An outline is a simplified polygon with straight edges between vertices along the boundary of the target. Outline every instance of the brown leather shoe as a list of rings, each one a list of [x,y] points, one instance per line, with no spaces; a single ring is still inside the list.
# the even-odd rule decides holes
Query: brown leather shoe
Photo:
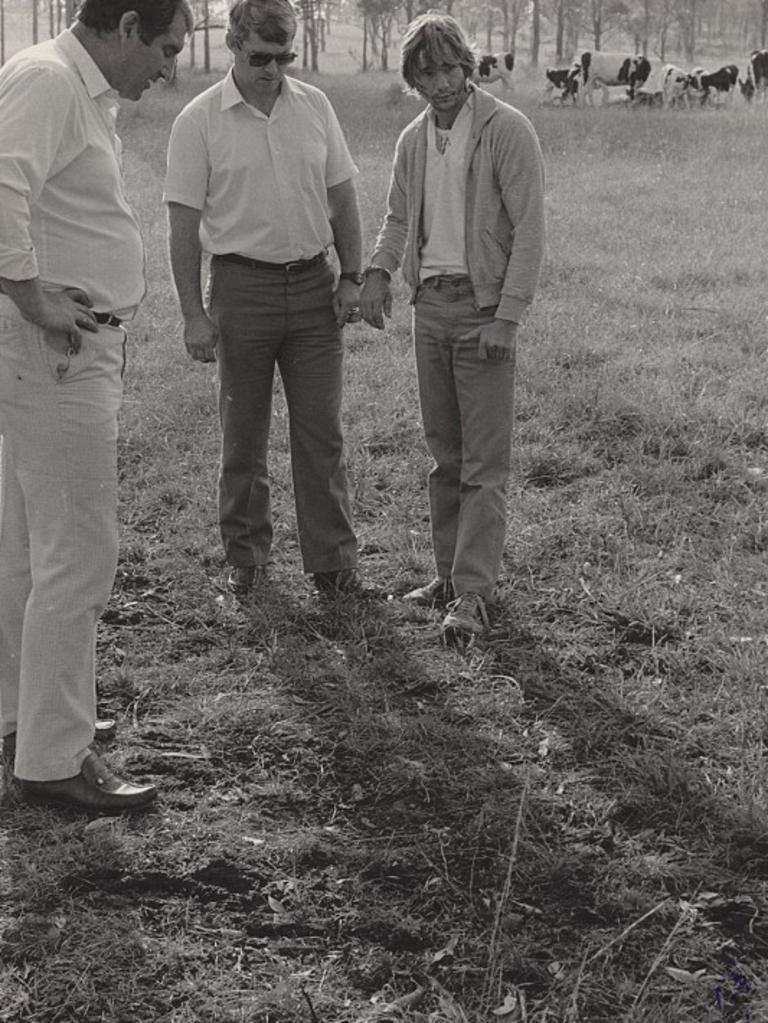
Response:
[[[156,797],[157,791],[153,785],[135,786],[120,780],[109,770],[99,756],[89,751],[79,774],[71,778],[49,781],[20,780],[22,796],[30,803],[55,804],[68,806],[95,814],[115,815],[127,811],[146,808]]]

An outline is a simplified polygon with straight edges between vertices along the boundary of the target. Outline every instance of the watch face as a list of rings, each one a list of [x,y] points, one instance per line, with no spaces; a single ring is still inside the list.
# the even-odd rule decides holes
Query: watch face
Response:
[[[359,285],[363,284],[364,276],[362,272],[345,272],[340,275],[341,279],[349,280]]]

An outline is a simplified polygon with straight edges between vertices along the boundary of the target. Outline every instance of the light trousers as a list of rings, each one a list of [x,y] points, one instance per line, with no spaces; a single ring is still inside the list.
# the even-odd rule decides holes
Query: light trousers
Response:
[[[357,543],[352,524],[341,421],[343,347],[340,328],[336,325],[332,303],[334,276],[326,261],[299,274],[256,269],[213,257],[209,294],[210,313],[220,332],[218,358],[222,444],[219,496],[220,528],[227,562],[233,565],[265,565],[270,555],[273,531],[268,455],[274,371],[279,368],[288,408],[291,463],[297,527],[304,571],[308,573],[333,571],[357,565]]]
[[[462,335],[494,320],[494,309],[476,309],[469,280],[448,281],[444,278],[419,286],[413,316],[414,343],[421,409],[426,442],[435,463],[427,479],[432,538],[437,575],[452,580],[455,593],[475,592],[488,600],[500,573],[506,534],[506,488],[510,467],[515,361],[491,361],[478,358],[478,337],[462,341]]]
[[[125,354],[125,330],[104,325],[97,333],[84,332],[81,351],[67,356],[64,341],[25,321],[9,298],[0,295],[0,433],[3,437],[0,470],[0,729],[3,735],[17,732],[15,774],[22,779],[45,781],[76,776],[93,738],[96,715],[95,668],[96,623],[110,596],[118,555],[116,441]]]

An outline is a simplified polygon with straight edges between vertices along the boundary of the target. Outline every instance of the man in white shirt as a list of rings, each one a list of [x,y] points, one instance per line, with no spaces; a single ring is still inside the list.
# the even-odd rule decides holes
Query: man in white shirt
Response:
[[[401,70],[406,83],[430,104],[401,134],[395,152],[386,214],[366,276],[360,307],[363,319],[380,329],[391,310],[390,276],[400,265],[411,292],[416,362],[425,438],[435,463],[429,477],[429,500],[436,575],[431,581],[404,595],[416,603],[447,605],[441,631],[444,641],[465,648],[489,626],[486,608],[501,569],[506,529],[506,483],[509,474],[517,329],[534,294],[544,253],[543,158],[533,126],[520,112],[470,83],[477,59],[455,19],[440,13],[426,13],[409,24],[401,47]]]
[[[171,265],[184,322],[184,340],[191,358],[204,362],[218,360],[222,446],[219,486],[219,516],[230,590],[244,598],[265,580],[273,536],[267,456],[274,371],[279,368],[289,412],[291,457],[298,534],[304,571],[312,576],[319,593],[330,596],[360,593],[356,538],[352,526],[341,426],[342,346],[341,329],[357,305],[361,280],[361,231],[354,177],[356,171],[333,109],[323,92],[284,73],[296,56],[291,49],[297,26],[296,12],[290,0],[238,0],[231,9],[226,41],[234,60],[228,76],[192,100],[179,114],[171,133],[165,194],[169,207]],[[203,253],[211,256],[207,303],[203,299],[200,278]],[[338,282],[326,256],[333,244],[342,270]]]
[[[132,318],[145,293],[144,260],[139,225],[125,195],[115,123],[119,97],[137,100],[153,80],[170,77],[193,21],[187,0],[83,0],[75,24],[50,41],[18,53],[0,70],[0,432],[3,441],[0,486],[0,715],[4,762],[13,764],[23,797],[30,801],[62,804],[100,814],[146,807],[157,794],[152,785],[135,786],[117,779],[90,748],[96,722],[95,669],[96,623],[109,597],[117,563],[117,417],[121,398],[127,336],[121,321]]]

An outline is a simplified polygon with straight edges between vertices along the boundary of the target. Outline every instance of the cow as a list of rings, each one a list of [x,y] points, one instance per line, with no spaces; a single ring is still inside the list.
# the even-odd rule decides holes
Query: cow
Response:
[[[571,76],[571,67],[559,68],[546,67],[545,71],[546,83],[544,94],[544,100],[556,89],[560,90],[560,94],[559,98],[561,103],[569,97],[575,102],[577,97],[578,87],[578,81]]]
[[[680,106],[690,107],[690,89],[693,83],[692,76],[673,64],[665,64],[662,70],[662,101],[665,108]]]
[[[742,80],[740,76],[738,82],[742,96],[747,103],[751,103],[756,91],[756,87],[752,73],[751,68],[747,68],[746,79]]]
[[[580,83],[581,93],[586,101],[592,102],[592,91],[600,86],[603,91],[603,102],[608,103],[608,86],[625,86],[630,100],[634,99],[635,89],[647,81],[651,71],[651,64],[645,57],[635,54],[629,54],[586,51],[574,61],[571,71],[572,78]]]
[[[764,100],[768,91],[768,50],[756,50],[751,53],[744,82],[739,77],[739,84],[742,94],[748,103],[756,95],[759,100]]]
[[[635,106],[662,106],[663,100],[664,68],[655,67],[644,83],[636,86],[632,103]]]
[[[739,76],[739,69],[734,63],[722,67],[713,72],[705,72],[703,68],[695,68],[690,75],[690,87],[700,94],[700,102],[702,106],[712,99],[712,93],[719,98],[724,96],[724,102],[731,102]]]
[[[480,56],[476,68],[472,71],[471,79],[474,83],[485,86],[498,81],[502,82],[503,90],[507,91],[511,86],[511,77],[514,66],[514,53],[508,53],[488,54]]]

